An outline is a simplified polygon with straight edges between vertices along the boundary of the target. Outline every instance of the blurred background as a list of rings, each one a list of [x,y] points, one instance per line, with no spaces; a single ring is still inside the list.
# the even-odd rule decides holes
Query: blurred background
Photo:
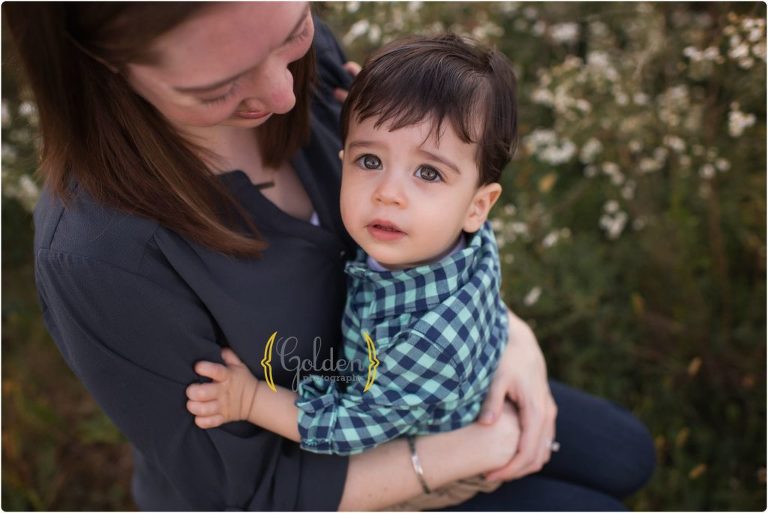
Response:
[[[766,4],[762,3],[420,3],[314,3],[317,12],[331,26],[351,59],[362,63],[369,52],[399,35],[452,30],[501,48],[514,64],[518,76],[521,145],[503,180],[504,194],[493,214],[503,262],[503,292],[508,305],[533,326],[547,359],[550,377],[625,405],[648,425],[655,439],[659,466],[648,486],[626,503],[634,510],[762,510],[766,509]],[[9,45],[3,43],[2,130],[2,506],[6,510],[98,510],[135,509],[129,494],[131,458],[124,440],[64,364],[41,321],[32,274],[32,211],[40,188],[33,175],[37,152],[36,109],[15,70],[7,66]]]

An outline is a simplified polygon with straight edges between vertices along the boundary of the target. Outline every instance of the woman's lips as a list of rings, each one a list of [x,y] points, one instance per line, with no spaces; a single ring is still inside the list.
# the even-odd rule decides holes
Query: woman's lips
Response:
[[[265,117],[271,114],[270,112],[256,111],[239,111],[234,114],[239,117],[245,119],[260,119]]]
[[[369,233],[375,238],[382,241],[390,241],[397,240],[405,236],[405,232],[401,231],[397,226],[392,223],[385,221],[375,220],[366,226]]]

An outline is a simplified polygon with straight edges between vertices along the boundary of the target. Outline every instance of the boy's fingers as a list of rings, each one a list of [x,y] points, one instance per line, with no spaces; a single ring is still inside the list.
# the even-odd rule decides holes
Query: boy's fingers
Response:
[[[217,398],[219,394],[219,385],[212,383],[207,383],[205,384],[194,384],[187,387],[186,394],[190,400],[199,401],[209,401]]]
[[[353,61],[349,61],[342,65],[342,67],[355,78],[358,75],[361,70],[361,65],[356,62]]]
[[[201,361],[196,364],[194,368],[195,372],[201,375],[212,379],[215,381],[225,381],[228,377],[228,369],[224,366],[216,363],[205,361]]]
[[[221,413],[219,402],[215,400],[213,401],[187,401],[187,408],[189,412],[197,416],[210,416],[217,415]]]
[[[203,429],[215,428],[219,426],[224,423],[224,418],[220,415],[214,415],[212,416],[201,416],[195,417],[195,422],[197,426]]]
[[[244,365],[238,357],[235,352],[228,348],[224,348],[221,353],[224,361],[227,365]]]

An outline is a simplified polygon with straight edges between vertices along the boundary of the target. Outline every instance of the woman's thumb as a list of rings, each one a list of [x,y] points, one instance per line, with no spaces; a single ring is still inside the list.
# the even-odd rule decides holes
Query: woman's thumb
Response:
[[[480,422],[484,424],[490,424],[500,417],[505,398],[505,389],[500,384],[494,383],[491,386],[482,406],[479,418]]]

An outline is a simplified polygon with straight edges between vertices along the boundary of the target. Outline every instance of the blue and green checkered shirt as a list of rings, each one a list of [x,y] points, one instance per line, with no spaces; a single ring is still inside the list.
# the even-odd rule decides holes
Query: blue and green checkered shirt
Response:
[[[374,271],[367,265],[365,253],[361,251],[346,267],[349,283],[347,302],[343,321],[344,353],[348,367],[336,381],[313,374],[298,386],[299,430],[302,448],[316,453],[355,454],[401,436],[454,430],[476,420],[507,339],[507,314],[499,293],[500,275],[498,251],[490,223],[486,222],[463,249],[435,263],[399,271]],[[365,392],[370,357],[363,332],[373,339],[379,364],[371,387]]]

